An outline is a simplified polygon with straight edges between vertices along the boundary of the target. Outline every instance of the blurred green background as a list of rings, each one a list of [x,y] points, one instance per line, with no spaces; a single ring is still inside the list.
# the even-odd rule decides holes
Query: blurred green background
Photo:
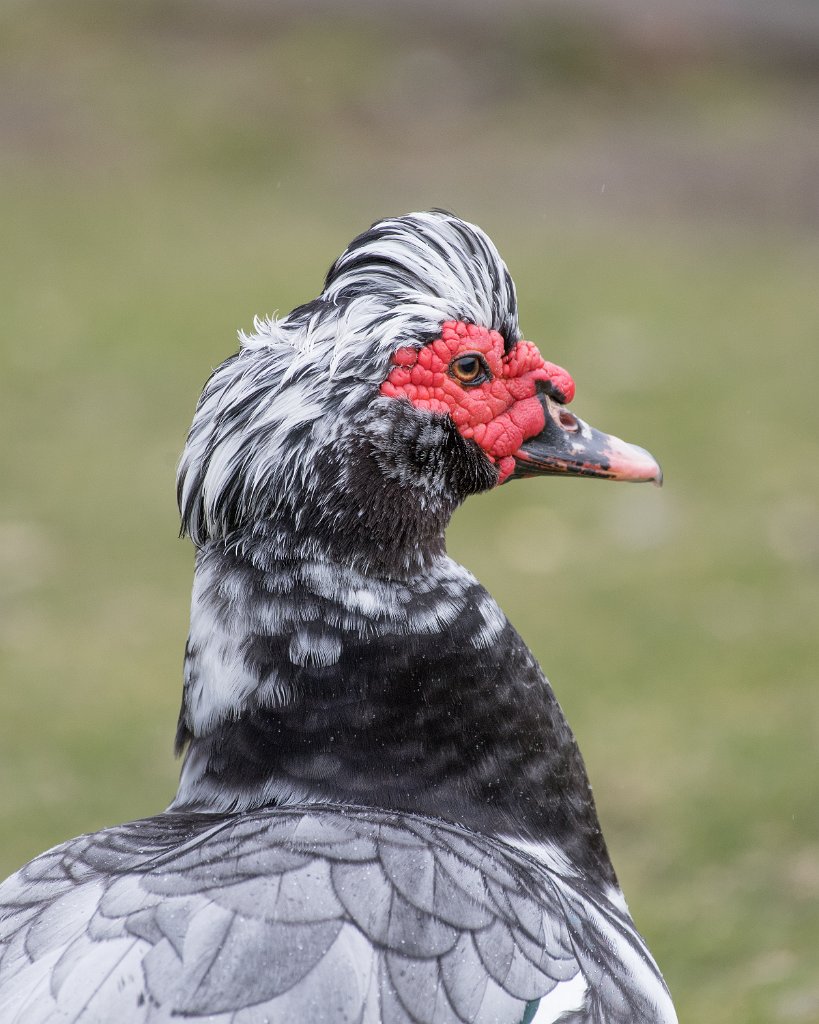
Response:
[[[667,472],[664,490],[546,479],[513,485],[469,503],[450,530],[450,551],[481,577],[535,650],[553,682],[585,753],[612,852],[634,915],[665,973],[684,1021],[771,1023],[819,1021],[819,689],[816,684],[819,606],[819,3],[631,1],[432,4],[201,2],[6,2],[0,9],[0,306],[2,313],[0,516],[0,672],[0,875],[65,837],[157,811],[170,802],[178,769],[171,755],[192,571],[192,547],[178,539],[173,473],[201,385],[256,315],[284,311],[316,294],[328,264],[352,236],[380,216],[442,205],[483,226],[495,239],[517,280],[524,332],[576,376],[580,415],[655,452]]]

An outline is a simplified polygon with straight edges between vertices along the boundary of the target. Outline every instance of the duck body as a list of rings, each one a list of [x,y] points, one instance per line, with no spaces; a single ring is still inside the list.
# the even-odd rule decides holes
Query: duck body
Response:
[[[299,1021],[332,1024],[671,1022],[677,1019],[660,973],[631,921],[607,852],[581,755],[553,692],[533,656],[487,591],[445,552],[444,531],[454,508],[469,495],[538,471],[652,480],[660,471],[648,454],[592,430],[563,409],[574,388],[570,378],[519,337],[512,279],[485,234],[448,214],[435,212],[380,222],[354,242],[331,269],[322,296],[278,323],[262,323],[206,385],[179,469],[182,527],[196,543],[197,556],[177,748],[186,752],[177,797],[165,813],[72,840],[36,858],[0,886],[0,1020],[17,1024],[192,1021],[254,1024]]]
[[[5,928],[16,928],[0,967],[14,972],[1,980],[4,1021],[226,1021],[396,1022],[671,1021],[668,994],[615,889],[607,896],[554,848],[535,856],[436,817],[333,804],[295,804],[232,815],[168,813],[78,838],[38,857],[4,885]]]

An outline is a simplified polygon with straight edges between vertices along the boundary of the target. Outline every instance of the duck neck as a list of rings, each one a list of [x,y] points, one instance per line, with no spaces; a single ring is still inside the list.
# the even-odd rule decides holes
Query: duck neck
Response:
[[[188,747],[173,810],[228,812],[307,801],[356,804],[438,816],[487,833],[537,843],[553,842],[578,866],[609,881],[613,879],[582,759],[554,694],[530,652],[486,590],[436,544],[420,545],[413,559],[403,556],[380,575],[369,561],[341,560],[327,552],[293,558],[300,545],[288,542],[286,559],[277,538],[256,536],[231,544],[212,544],[198,552],[185,671],[185,685],[177,742]]]

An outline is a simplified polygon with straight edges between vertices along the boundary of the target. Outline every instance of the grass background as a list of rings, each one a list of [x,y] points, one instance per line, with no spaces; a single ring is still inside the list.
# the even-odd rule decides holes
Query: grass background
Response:
[[[403,8],[274,3],[28,2],[0,8],[0,305],[3,325],[0,376],[0,875],[67,836],[154,812],[171,800],[178,768],[172,757],[193,553],[177,536],[173,475],[200,386],[255,315],[287,310],[317,293],[325,268],[352,236],[379,216],[444,205],[488,229],[517,280],[524,332],[576,377],[580,415],[655,452],[667,473],[663,491],[578,481],[529,481],[474,500],[458,513],[449,534],[451,552],[486,583],[536,652],[552,680],[586,756],[610,846],[635,918],[661,964],[684,1020],[763,1023],[819,1020],[819,692],[816,681],[819,604],[819,288],[819,37],[813,4],[782,3],[783,24],[759,19],[758,4],[722,2],[716,22],[696,3],[684,13],[660,2],[650,22],[630,3],[508,4],[500,21],[492,5]]]

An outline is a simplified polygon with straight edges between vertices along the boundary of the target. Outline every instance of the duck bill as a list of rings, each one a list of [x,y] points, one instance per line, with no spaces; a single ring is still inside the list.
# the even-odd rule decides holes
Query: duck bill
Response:
[[[514,456],[516,466],[510,478],[522,478],[546,474],[590,477],[633,482],[651,482],[658,486],[662,485],[663,473],[656,460],[644,449],[594,429],[549,397],[540,394],[539,398],[545,414],[545,425],[541,433],[525,442]]]

